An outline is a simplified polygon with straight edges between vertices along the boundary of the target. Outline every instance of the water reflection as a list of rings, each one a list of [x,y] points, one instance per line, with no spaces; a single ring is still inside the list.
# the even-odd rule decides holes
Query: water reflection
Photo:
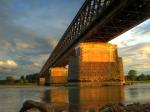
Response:
[[[13,88],[4,87],[0,87],[0,100],[1,98],[0,105],[0,112],[19,112],[20,109],[24,101],[29,100],[33,100],[41,102],[42,101],[50,103],[53,107],[57,108],[54,110],[67,110],[70,112],[85,112],[85,110],[90,110],[90,112],[96,111],[100,107],[105,104],[110,102],[115,103],[121,102],[127,104],[127,103],[140,102],[142,103],[150,101],[150,83],[146,83],[148,84],[136,84],[127,86],[123,87],[117,87],[119,86],[113,87],[106,86],[104,87],[81,87],[83,88],[77,87],[33,87],[35,88],[31,87],[26,88],[22,87],[17,88],[13,87]]]
[[[125,93],[125,103],[140,102],[149,102],[150,98],[150,94],[149,96],[150,90],[150,84],[148,83],[144,83],[146,84],[135,84],[130,86],[126,86]]]
[[[133,98],[134,98],[138,97],[138,93],[139,95],[138,90],[137,88],[132,88],[134,89],[129,89],[130,96]]]
[[[61,88],[55,88],[45,91],[44,98],[43,96],[43,101],[47,102],[53,105],[55,109],[66,110],[73,112],[80,111],[85,111],[89,110],[98,111],[99,108],[108,103],[119,103],[124,101],[125,92],[124,87],[116,86],[112,87],[108,86],[110,87],[79,87]]]

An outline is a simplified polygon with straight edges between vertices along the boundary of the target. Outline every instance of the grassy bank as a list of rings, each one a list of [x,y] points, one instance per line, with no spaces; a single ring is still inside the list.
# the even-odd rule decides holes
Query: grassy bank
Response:
[[[127,86],[128,85],[138,83],[150,83],[150,80],[145,80],[147,81],[126,81]]]
[[[29,85],[0,85],[0,88],[22,88],[35,87],[39,87],[37,85],[31,84]]]
[[[35,83],[31,83],[26,81],[18,80],[10,81],[4,80],[0,80],[0,86],[29,86],[38,85]]]

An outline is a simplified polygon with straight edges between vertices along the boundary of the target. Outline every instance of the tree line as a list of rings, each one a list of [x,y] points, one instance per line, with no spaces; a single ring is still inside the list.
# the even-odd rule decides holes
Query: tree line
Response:
[[[15,77],[11,76],[7,76],[5,80],[0,80],[0,84],[27,84],[31,83],[29,84],[33,83],[31,84],[36,83],[38,82],[38,78],[39,74],[37,73],[33,73],[35,74],[31,74],[24,76],[19,77],[21,78],[16,79]]]
[[[25,75],[27,76],[22,76],[21,75],[20,80],[29,82],[30,83],[37,83],[38,79],[38,73],[34,73],[36,74]]]
[[[146,81],[150,80],[150,75],[146,75],[142,73],[139,75],[137,75],[137,71],[135,70],[131,70],[129,71],[127,76],[125,76],[125,79],[128,81]]]

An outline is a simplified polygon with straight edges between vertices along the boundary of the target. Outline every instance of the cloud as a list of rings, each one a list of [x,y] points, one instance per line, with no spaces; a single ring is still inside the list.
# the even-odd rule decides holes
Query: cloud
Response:
[[[140,58],[147,57],[149,57],[150,55],[150,42],[146,42],[148,43],[141,43],[134,45],[121,48],[119,48],[119,55],[126,57],[129,56],[140,56]]]
[[[17,38],[16,40],[15,38],[16,48],[18,50],[27,49],[31,49],[36,47],[34,46],[36,45],[28,43],[22,40]]]
[[[134,64],[129,66],[132,67],[133,67],[138,70],[141,69],[139,70],[150,69],[150,64],[148,63],[143,63],[141,64]]]
[[[133,62],[134,62],[130,56],[129,58],[127,57],[125,58],[123,58],[123,63],[127,65],[133,64]]]
[[[147,44],[143,46],[145,47],[142,47],[140,50],[139,48],[139,52],[142,56],[146,57],[150,57],[150,43]]]
[[[1,24],[0,31],[0,56],[1,62],[0,71],[0,75],[3,76],[14,74],[18,75],[23,75],[35,72],[39,72],[42,67],[48,58],[50,54],[57,44],[59,39],[60,39],[69,24],[84,1],[85,0],[63,0],[60,6],[60,0],[51,0],[47,1],[43,0],[20,0],[22,1],[14,0],[0,0],[0,26]],[[140,64],[145,63],[145,67],[147,65],[149,54],[149,45],[145,43],[150,41],[149,34],[150,28],[150,20],[147,21],[141,26],[136,27],[135,29],[126,34],[124,34],[124,38],[118,39],[117,43],[123,48],[119,49],[120,55],[124,57],[124,62],[130,65],[125,64],[126,68],[131,66],[135,68],[134,64],[139,64],[138,67],[145,68]],[[135,63],[134,59],[138,59],[139,63]],[[140,41],[144,44],[139,44]],[[61,12],[63,8],[63,13]],[[144,43],[147,45],[145,47]]]
[[[12,50],[12,44],[6,40],[1,39],[0,42],[0,46],[1,44],[0,49],[0,57],[2,58],[3,57],[7,57],[8,54],[9,56],[9,54]]]
[[[146,72],[150,71],[150,58],[149,60],[150,54],[150,42],[146,42],[148,43],[142,43],[130,46],[125,47],[123,48],[119,48],[119,50],[118,51],[120,56],[123,57],[124,67],[125,65],[125,71],[129,71],[130,69],[134,69],[140,72]]]
[[[141,43],[150,42],[150,37],[149,39],[150,33],[150,19],[148,19],[148,20],[137,26],[121,35],[110,41],[110,43],[112,43],[117,44],[119,48],[121,48],[134,45]]]
[[[1,61],[0,64],[0,77],[4,77],[12,75],[14,75],[14,74],[18,76],[33,73],[39,72],[42,67],[48,58],[54,46],[54,42],[56,42],[53,38],[52,40],[54,41],[46,41],[50,39],[44,38],[36,38],[31,36],[29,39],[21,38],[19,38],[17,37],[12,40],[1,40],[0,43],[1,44],[0,51],[0,58],[3,60],[7,60],[5,61]],[[11,59],[13,60],[10,60]]]
[[[33,66],[39,68],[40,68],[40,67],[39,63],[35,63],[37,62],[33,63]]]
[[[56,38],[49,38],[45,41],[49,43],[47,44],[52,48],[54,49],[58,42],[58,39]]]
[[[110,43],[117,44],[118,46],[118,51],[120,56],[123,57],[124,66],[125,70],[125,73],[131,69],[135,69],[140,72],[149,73],[150,71],[150,61],[149,56],[150,58],[150,40],[149,35],[150,37],[150,19],[148,19],[148,20],[139,25],[120,36],[110,41]]]
[[[14,60],[8,59],[10,60],[2,61],[1,59],[0,64],[0,68],[3,69],[14,69],[18,67],[18,65]]]

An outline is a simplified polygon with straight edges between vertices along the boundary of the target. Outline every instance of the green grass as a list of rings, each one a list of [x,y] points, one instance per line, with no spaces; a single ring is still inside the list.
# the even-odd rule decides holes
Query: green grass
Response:
[[[0,80],[0,85],[35,85],[37,83],[30,83],[26,81],[19,81],[21,80],[14,81]]]
[[[150,83],[150,80],[145,80],[147,81],[126,81],[127,86],[128,85],[136,83]]]

